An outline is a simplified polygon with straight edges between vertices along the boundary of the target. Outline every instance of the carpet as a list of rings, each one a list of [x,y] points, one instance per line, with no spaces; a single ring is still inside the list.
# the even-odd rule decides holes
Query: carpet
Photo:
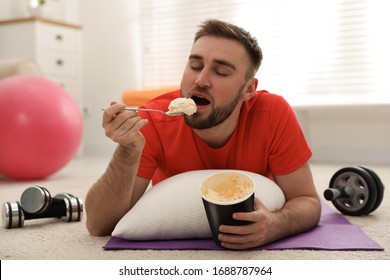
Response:
[[[87,211],[80,222],[65,223],[57,218],[51,218],[25,221],[25,226],[21,228],[7,229],[0,227],[0,260],[7,260],[149,260],[309,260],[390,260],[390,197],[386,191],[382,203],[377,210],[366,216],[342,216],[337,218],[333,216],[337,211],[329,201],[324,202],[334,211],[329,213],[323,212],[320,225],[329,223],[329,218],[335,224],[348,224],[347,220],[385,249],[367,250],[358,249],[330,250],[321,249],[315,250],[305,249],[275,250],[248,250],[242,251],[214,249],[167,250],[163,249],[157,250],[137,249],[103,249],[112,236],[92,236],[88,233],[85,223],[88,215]],[[24,182],[8,180],[0,177],[0,203],[18,201],[23,191],[32,184],[46,187],[54,195],[61,192],[66,192],[85,200],[88,189],[104,171],[112,154],[102,157],[80,157],[75,159],[58,173],[44,180],[28,181]],[[328,186],[329,180],[335,171],[348,164],[311,164],[317,189],[320,195]],[[390,165],[375,165],[370,167],[376,171],[385,185],[390,185]],[[169,242],[160,242],[170,247]],[[308,239],[304,238],[306,246]],[[209,239],[209,244],[215,245]],[[277,243],[271,244],[276,247]]]

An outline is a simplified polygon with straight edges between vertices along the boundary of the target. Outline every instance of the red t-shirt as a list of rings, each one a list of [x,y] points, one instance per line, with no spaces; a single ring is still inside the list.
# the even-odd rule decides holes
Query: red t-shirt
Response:
[[[145,145],[138,172],[138,176],[152,180],[154,184],[174,175],[192,170],[215,169],[234,169],[251,171],[273,179],[274,175],[283,175],[294,171],[311,158],[312,153],[306,141],[293,110],[283,97],[264,91],[258,91],[256,95],[248,101],[244,102],[241,110],[239,123],[229,141],[221,148],[211,148],[196,135],[191,128],[186,125],[183,116],[170,117],[161,114],[140,112],[141,117],[149,119],[149,124],[141,130],[146,139]],[[159,109],[166,111],[170,102],[181,94],[178,90],[160,96],[150,101],[145,107]]]

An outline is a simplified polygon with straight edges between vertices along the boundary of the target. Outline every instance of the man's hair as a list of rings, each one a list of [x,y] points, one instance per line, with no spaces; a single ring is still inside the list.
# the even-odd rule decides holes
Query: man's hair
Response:
[[[200,38],[204,36],[212,36],[225,38],[230,39],[237,41],[243,45],[247,51],[252,62],[252,66],[246,74],[247,78],[254,76],[258,70],[261,64],[262,58],[262,53],[261,49],[258,44],[256,38],[252,36],[249,32],[242,28],[237,26],[220,20],[213,19],[209,19],[201,23],[196,34],[195,33],[194,43]]]

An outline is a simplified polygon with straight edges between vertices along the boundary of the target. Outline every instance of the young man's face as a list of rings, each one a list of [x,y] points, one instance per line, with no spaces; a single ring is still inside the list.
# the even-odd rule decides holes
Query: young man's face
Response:
[[[197,113],[191,116],[186,117],[187,123],[191,126],[198,129],[203,129],[212,127],[222,122],[230,116],[233,111],[240,107],[236,105],[242,103],[242,94],[247,90],[248,82],[246,76],[249,69],[250,62],[249,57],[244,47],[236,41],[223,38],[208,36],[203,36],[194,43],[187,63],[183,75],[181,85],[181,93],[183,97],[190,97],[194,99],[197,105]]]

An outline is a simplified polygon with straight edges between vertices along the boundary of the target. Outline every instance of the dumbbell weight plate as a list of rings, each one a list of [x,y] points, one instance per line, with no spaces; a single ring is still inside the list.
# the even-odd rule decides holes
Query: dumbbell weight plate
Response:
[[[379,177],[373,170],[368,168],[369,167],[361,166],[360,167],[366,170],[371,176],[374,180],[376,185],[377,193],[377,198],[375,203],[373,207],[370,212],[370,213],[374,211],[378,208],[381,203],[383,199],[384,193],[384,185]]]
[[[40,214],[45,212],[50,206],[52,198],[51,197],[50,193],[46,188],[39,186],[34,186],[27,188],[22,194],[20,200],[20,204],[23,210],[28,213],[33,214]]]
[[[62,220],[68,222],[81,221],[82,217],[83,209],[83,205],[82,200],[70,194],[66,193],[61,193],[54,196],[55,199],[61,199],[65,202],[66,208],[66,215],[61,217]]]
[[[331,201],[339,211],[347,215],[355,216],[366,215],[371,212],[377,200],[378,194],[375,181],[368,171],[360,167],[347,167],[341,169],[333,175],[330,181],[329,188],[342,188],[348,186],[353,187],[353,196],[346,198],[338,198]]]
[[[2,211],[2,224],[4,228],[9,229],[14,228],[23,227],[24,223],[24,214],[21,207],[19,202],[6,202],[3,204]]]

